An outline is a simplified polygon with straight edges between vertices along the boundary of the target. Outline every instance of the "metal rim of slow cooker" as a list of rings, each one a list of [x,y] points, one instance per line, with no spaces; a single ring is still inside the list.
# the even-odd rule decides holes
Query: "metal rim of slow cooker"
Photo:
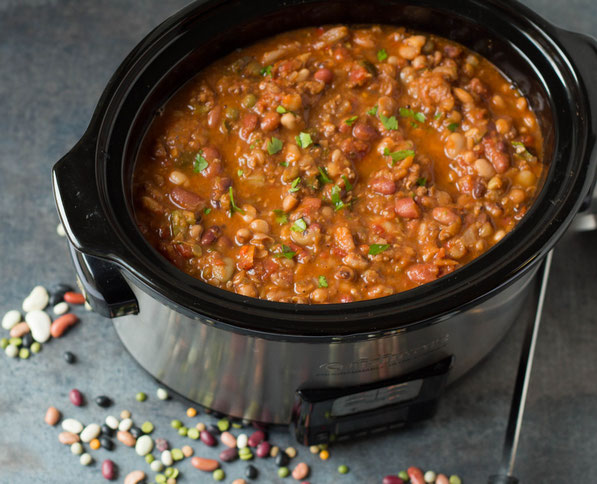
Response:
[[[244,297],[211,286],[181,272],[148,246],[140,248],[138,244],[142,237],[131,219],[128,227],[109,210],[120,201],[108,196],[106,173],[100,167],[103,154],[109,150],[103,145],[118,113],[115,91],[123,92],[128,86],[121,84],[126,68],[139,60],[168,31],[185,28],[184,21],[201,9],[216,8],[227,1],[188,7],[157,28],[127,59],[114,76],[97,108],[102,120],[96,152],[98,182],[110,220],[125,250],[124,255],[112,255],[111,259],[145,287],[155,297],[179,311],[192,316],[198,312],[212,318],[215,324],[223,324],[227,329],[273,334],[321,337],[361,337],[378,333],[393,332],[439,321],[452,313],[489,296],[533,266],[544,256],[566,229],[587,191],[594,167],[583,164],[588,122],[583,125],[571,114],[570,103],[575,103],[582,114],[587,112],[582,83],[566,86],[566,93],[571,99],[550,99],[552,106],[558,106],[556,127],[556,149],[554,153],[554,165],[550,168],[547,180],[534,206],[511,234],[486,254],[450,275],[410,291],[374,300],[316,306],[279,303]],[[523,6],[516,13],[519,25],[530,20],[536,30],[535,35],[550,39],[548,25]],[[558,64],[571,66],[570,62],[562,52]],[[577,77],[573,71],[565,73],[569,80]],[[562,135],[571,137],[566,143],[562,143]],[[562,151],[562,144],[569,148],[567,154]],[[570,124],[567,130],[562,121]]]

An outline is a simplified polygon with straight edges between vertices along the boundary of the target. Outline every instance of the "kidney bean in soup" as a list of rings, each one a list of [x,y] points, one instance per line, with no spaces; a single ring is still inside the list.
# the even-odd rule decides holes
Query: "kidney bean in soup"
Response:
[[[304,303],[348,302],[386,296],[430,282],[451,272],[488,250],[514,228],[530,207],[542,179],[542,139],[538,122],[521,93],[486,59],[447,39],[388,26],[329,26],[288,32],[236,51],[204,69],[167,104],[150,127],[138,157],[133,180],[138,227],[153,246],[180,269],[212,285],[246,296],[283,302]]]

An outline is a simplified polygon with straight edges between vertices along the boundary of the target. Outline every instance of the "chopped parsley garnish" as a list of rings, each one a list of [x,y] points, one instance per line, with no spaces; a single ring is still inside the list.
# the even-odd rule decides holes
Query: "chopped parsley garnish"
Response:
[[[435,113],[434,118],[436,120],[440,119],[442,115],[442,113],[443,112],[439,111]]]
[[[328,287],[328,283],[326,277],[322,275],[321,274],[318,278],[319,287],[322,288],[326,288]]]
[[[296,254],[296,252],[294,251],[289,247],[285,245],[282,245],[282,252],[280,253],[274,254],[273,257],[277,258],[284,257],[288,259],[292,259]]]
[[[203,214],[209,214],[212,210],[212,208],[208,207],[206,208],[205,208],[203,212],[205,213]]]
[[[353,126],[351,125],[355,123],[354,122],[358,119],[358,116],[356,115],[349,118],[344,121],[348,126]]]
[[[302,178],[298,177],[294,179],[289,190],[290,193],[292,193],[296,192],[300,189],[299,185],[301,181],[301,179]]]
[[[193,169],[196,173],[204,171],[208,166],[209,165],[207,161],[203,156],[203,152],[202,150],[197,153],[197,154],[194,160],[193,165]]]
[[[318,169],[320,173],[320,175],[319,177],[322,183],[324,184],[328,183],[332,183],[332,179],[330,179],[326,168],[324,167],[319,166]]]
[[[288,112],[283,106],[279,105],[278,107],[277,105],[276,111],[280,114],[284,114]]]
[[[279,139],[275,137],[272,137],[270,141],[268,141],[267,146],[267,150],[270,155],[276,154],[277,153],[282,150],[283,144],[283,142]]]
[[[377,51],[377,58],[380,63],[386,59],[387,59],[388,55],[385,49],[382,48],[381,50]]]
[[[380,119],[384,127],[388,130],[397,130],[398,128],[398,124],[397,120],[394,116],[388,117],[390,118],[383,116],[385,115],[380,114]]]
[[[423,177],[421,177],[416,180],[416,184],[419,186],[426,186],[427,182],[427,178]]]
[[[371,244],[369,248],[369,255],[376,255],[381,253],[387,250],[390,246],[389,244]]]
[[[524,144],[524,143],[517,141],[512,141],[511,144],[513,146],[515,153],[516,156],[520,156],[521,157],[527,161],[534,161],[534,159],[533,155],[529,152]]]
[[[384,150],[383,154],[386,156],[391,156],[392,158],[393,164],[394,164],[399,161],[401,161],[410,156],[414,156],[415,154],[414,150],[400,150],[395,152],[391,152],[387,149],[389,148],[384,148]]]
[[[342,175],[341,177],[344,181],[346,190],[348,191],[352,190],[353,186],[352,185],[349,181],[346,175]]]
[[[287,167],[289,166],[288,162],[284,161],[282,162],[280,162],[279,165],[283,167]]]
[[[237,175],[240,177],[242,177],[244,173],[245,172],[241,169],[237,170]]]
[[[273,214],[274,212],[276,222],[281,225],[285,224],[288,222],[288,218],[286,213],[282,210],[280,209],[277,209],[273,210]]]
[[[234,198],[233,188],[229,186],[229,192],[231,207],[231,215],[235,212],[239,212],[239,213],[244,215],[245,211],[236,205]]]
[[[313,142],[310,134],[305,132],[301,132],[300,134],[295,137],[296,142],[298,146],[302,148],[306,148],[312,144]]]
[[[345,207],[345,205],[340,196],[341,190],[337,185],[334,185],[334,187],[332,187],[331,194],[331,200],[334,206],[335,211],[341,210],[341,209]]]
[[[261,67],[260,74],[265,77],[266,76],[271,75],[272,67],[272,65],[269,65],[262,68]]]
[[[411,109],[403,107],[399,108],[399,113],[401,117],[408,117],[412,118],[420,123],[421,123],[425,122],[426,118],[425,114],[421,112],[415,112]],[[418,128],[418,125],[414,126]]]
[[[379,106],[375,105],[367,111],[367,114],[374,116],[378,115],[377,114],[378,107]]]
[[[453,132],[459,127],[459,124],[457,123],[450,123],[447,127],[447,129]]]
[[[298,218],[291,227],[291,230],[297,232],[303,232],[307,229],[307,225],[303,218]]]

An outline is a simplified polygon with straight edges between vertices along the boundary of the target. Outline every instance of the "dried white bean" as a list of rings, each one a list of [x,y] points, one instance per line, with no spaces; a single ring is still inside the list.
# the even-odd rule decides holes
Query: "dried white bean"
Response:
[[[108,427],[114,430],[118,429],[119,425],[119,422],[117,418],[111,415],[106,417],[105,422]]]
[[[97,424],[93,423],[86,426],[83,430],[80,435],[81,441],[85,443],[89,442],[99,436],[101,431],[100,426]]]
[[[34,310],[26,314],[25,319],[31,331],[32,336],[34,340],[40,343],[44,343],[48,341],[50,337],[50,332],[51,320],[48,314],[41,310]]]
[[[161,455],[160,459],[163,464],[163,465],[167,467],[172,465],[173,463],[173,459],[170,451],[168,450],[164,450]]]
[[[61,315],[67,313],[69,310],[69,304],[63,301],[57,304],[53,307],[53,311],[55,315]]]
[[[84,466],[87,466],[91,464],[93,460],[93,459],[90,454],[86,453],[82,453],[80,457],[80,464]]]
[[[161,388],[158,388],[156,393],[159,400],[166,400],[169,398],[169,394],[168,393],[165,389]]]
[[[46,289],[42,286],[36,286],[26,298],[23,302],[22,307],[23,311],[28,312],[39,310],[43,310],[48,305],[49,299],[49,295]]]
[[[160,472],[164,469],[164,465],[161,460],[155,459],[157,460],[152,461],[150,465],[151,470],[155,472]]]
[[[83,424],[79,421],[73,418],[68,418],[64,420],[63,421],[61,425],[63,430],[76,434],[82,433],[83,427],[84,429]]]
[[[72,444],[70,448],[71,452],[76,455],[80,455],[82,454],[84,449],[83,448],[82,444],[80,442],[76,442]]]
[[[125,418],[119,423],[118,428],[121,431],[128,431],[132,427],[133,423],[132,419],[128,418]]]
[[[424,479],[425,483],[434,483],[437,477],[436,473],[433,471],[427,471],[424,475]]]
[[[59,223],[57,226],[56,230],[57,234],[61,237],[65,237],[66,235],[66,233],[64,227],[62,223]]]
[[[21,321],[21,313],[17,310],[9,310],[4,316],[2,320],[2,328],[9,330]]]
[[[145,456],[153,450],[154,443],[152,438],[148,435],[141,435],[137,440],[135,446],[135,450],[137,454],[141,456]]]
[[[241,449],[247,447],[248,443],[248,436],[245,434],[240,434],[237,438],[237,448]]]
[[[12,344],[9,344],[5,349],[5,354],[9,357],[16,357],[19,351],[17,346]]]

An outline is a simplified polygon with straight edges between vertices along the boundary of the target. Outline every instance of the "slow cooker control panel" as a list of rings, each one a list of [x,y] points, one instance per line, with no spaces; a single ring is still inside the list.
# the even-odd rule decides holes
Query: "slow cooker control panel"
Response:
[[[445,386],[453,358],[450,356],[430,366],[402,376],[370,384],[344,388],[299,389],[297,393],[293,414],[294,429],[298,441],[306,445],[311,445],[342,440],[400,427],[408,423],[430,418],[435,412],[439,398]]]

